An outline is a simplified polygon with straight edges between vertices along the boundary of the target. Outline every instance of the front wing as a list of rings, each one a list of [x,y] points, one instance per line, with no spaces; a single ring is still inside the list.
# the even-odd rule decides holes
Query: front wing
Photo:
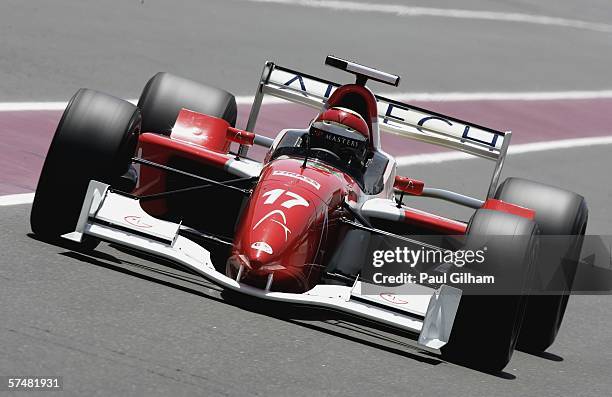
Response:
[[[396,305],[378,295],[361,295],[361,282],[357,281],[352,287],[335,285],[319,285],[303,294],[273,292],[249,286],[231,278],[216,270],[208,250],[179,234],[180,225],[150,216],[141,207],[138,199],[111,190],[108,185],[91,180],[75,231],[62,237],[79,242],[87,235],[167,259],[192,269],[213,283],[240,293],[265,300],[307,305],[336,310],[392,327],[418,336],[415,340],[418,347],[439,354],[442,347],[448,342],[461,296],[459,289],[445,285],[436,290],[421,286],[414,286],[420,289],[419,294],[396,296],[402,301],[415,302],[410,304]]]

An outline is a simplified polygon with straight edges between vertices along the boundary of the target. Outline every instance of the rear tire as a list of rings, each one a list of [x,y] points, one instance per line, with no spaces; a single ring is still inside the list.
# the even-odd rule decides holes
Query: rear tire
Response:
[[[526,303],[526,297],[521,293],[526,289],[532,275],[531,271],[536,249],[538,228],[534,221],[514,215],[490,210],[478,209],[472,218],[469,225],[464,249],[477,250],[486,247],[485,260],[482,264],[472,264],[467,270],[495,276],[495,283],[490,285],[467,285],[458,286],[463,292],[458,310],[454,322],[449,342],[442,348],[443,358],[470,367],[490,372],[500,372],[511,359],[518,338]],[[503,283],[504,288],[511,288],[503,293],[498,286]]]
[[[561,254],[558,263],[548,263],[541,257],[538,266],[551,266],[553,271],[563,279],[550,280],[555,285],[544,285],[544,281],[536,277],[535,287],[556,290],[565,289],[565,293],[558,295],[538,295],[529,297],[523,326],[520,333],[517,348],[526,352],[541,353],[552,345],[560,328],[569,298],[569,294],[574,278],[588,219],[588,209],[583,197],[575,193],[555,187],[520,178],[508,178],[498,188],[495,198],[535,210],[535,220],[538,225],[542,235],[577,236],[569,242],[566,252]],[[541,253],[553,252],[552,242],[543,238]]]
[[[37,235],[46,239],[56,239],[66,233],[74,231],[89,182],[92,179],[112,185],[127,171],[138,141],[138,135],[140,127],[140,114],[136,106],[126,101],[102,93],[87,89],[80,89],[72,98],[66,108],[59,123],[47,154],[39,179],[31,211],[30,220],[32,231]]]
[[[169,135],[181,109],[183,108],[207,115],[224,119],[232,126],[236,125],[237,109],[235,97],[226,91],[167,73],[161,71],[151,78],[147,83],[138,101],[138,106],[142,114],[142,131]]]

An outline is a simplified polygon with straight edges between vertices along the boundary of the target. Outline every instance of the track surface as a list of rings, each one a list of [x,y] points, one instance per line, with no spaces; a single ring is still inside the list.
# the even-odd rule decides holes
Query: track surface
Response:
[[[0,207],[0,253],[0,375],[64,375],[65,395],[403,395],[407,394],[461,396],[570,395],[610,395],[611,300],[607,297],[573,297],[557,342],[543,358],[517,352],[504,374],[490,375],[453,365],[404,346],[402,340],[332,315],[283,306],[244,305],[193,275],[102,245],[98,252],[90,255],[43,243],[27,235],[29,205]],[[78,87],[87,86],[125,97],[136,97],[147,78],[161,69],[216,84],[243,96],[251,93],[266,58],[342,81],[346,76],[320,66],[327,52],[350,57],[403,75],[403,91],[478,91],[595,90],[611,88],[612,35],[558,27],[435,18],[408,18],[374,14],[338,12],[233,0],[198,2],[125,1],[103,2],[62,0],[47,4],[4,1],[0,10],[0,101],[67,100]],[[548,139],[612,134],[605,111],[608,101],[537,103],[537,110],[519,103],[436,103],[439,109],[496,127],[513,129],[519,142]],[[607,182],[611,168],[610,145],[509,156],[504,173],[547,181],[585,194],[591,208],[589,234],[610,234],[612,190]],[[0,115],[1,184],[2,193],[30,191],[58,112]],[[434,185],[482,195],[489,170],[482,160],[463,160],[432,165],[412,166],[401,171]],[[537,14],[599,22],[611,20],[612,6],[603,1],[580,4],[467,1],[461,6],[469,9]],[[3,154],[16,146],[25,153],[20,167],[6,169],[17,161]],[[453,1],[426,2],[428,7],[458,7]],[[465,215],[455,208],[446,208],[454,215]],[[279,127],[267,120],[262,127]],[[20,133],[28,144],[19,146]]]
[[[264,61],[269,59],[343,81],[347,75],[322,66],[323,58],[331,52],[403,76],[402,89],[409,92],[597,90],[610,87],[611,35],[581,30],[523,24],[434,18],[400,18],[383,14],[339,12],[286,5],[260,4],[242,0],[184,0],[179,2],[126,0],[97,1],[59,0],[52,4],[6,0],[2,4],[0,35],[2,54],[0,61],[0,100],[66,100],[80,87],[100,89],[122,97],[136,97],[149,77],[162,70],[220,85],[237,94],[253,94]],[[473,0],[461,3],[463,8],[510,12],[521,12],[610,23],[612,8],[607,0],[580,2],[545,0],[535,2],[499,0],[494,1]],[[388,1],[380,3],[398,3],[457,9],[458,3],[449,0],[425,1]]]

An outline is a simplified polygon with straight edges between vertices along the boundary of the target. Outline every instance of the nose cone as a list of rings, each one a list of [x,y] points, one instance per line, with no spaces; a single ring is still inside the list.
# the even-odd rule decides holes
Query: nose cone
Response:
[[[242,214],[235,236],[232,254],[228,260],[228,275],[235,278],[240,277],[239,281],[263,288],[269,283],[271,273],[273,280],[270,290],[288,292],[304,292],[312,288],[319,280],[321,267],[317,265],[317,256],[325,241],[329,210],[342,201],[344,179],[331,172],[312,167],[302,168],[303,161],[294,159],[277,159],[266,165],[246,207]]]
[[[289,208],[281,206],[287,199],[276,204],[265,201],[273,194],[279,194],[277,190],[269,188],[262,192],[262,197],[257,201],[252,200],[242,219],[237,232],[232,255],[228,261],[228,268],[233,268],[231,276],[237,277],[240,266],[243,266],[242,281],[264,288],[270,274],[274,272],[272,290],[302,292],[310,288],[310,280],[314,274],[312,270],[321,241],[321,232],[325,226],[326,208],[317,197],[296,189],[291,193],[299,198],[287,197],[298,203]]]
[[[321,228],[316,226],[320,221],[316,211],[312,214],[300,218],[298,222],[290,222],[278,214],[265,218],[267,213],[255,215],[253,219],[258,221],[251,223],[247,222],[240,228],[240,232],[237,236],[232,254],[228,261],[228,275],[234,278],[241,274],[241,281],[262,288],[267,286],[270,274],[273,274],[272,290],[288,292],[304,292],[310,288],[313,264],[319,247]]]

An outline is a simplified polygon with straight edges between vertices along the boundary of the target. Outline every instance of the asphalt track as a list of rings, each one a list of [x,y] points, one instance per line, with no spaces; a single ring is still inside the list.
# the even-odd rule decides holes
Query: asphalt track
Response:
[[[554,395],[601,396],[610,394],[611,300],[606,296],[573,296],[558,340],[542,358],[517,352],[503,374],[485,374],[442,361],[406,346],[400,338],[353,323],[345,318],[292,307],[243,302],[185,271],[131,255],[107,244],[91,255],[44,243],[28,235],[29,205],[0,206],[0,375],[63,375],[65,395],[407,395],[477,396]],[[490,92],[610,90],[612,34],[577,29],[517,23],[425,17],[402,17],[375,13],[323,10],[292,5],[258,4],[249,1],[165,2],[147,0],[126,2],[58,1],[48,4],[5,1],[0,6],[0,101],[66,101],[78,87],[87,86],[128,98],[136,97],[147,78],[161,69],[219,85],[239,95],[251,95],[263,62],[267,59],[342,81],[344,75],[320,66],[327,52],[349,57],[403,75],[402,92]],[[423,105],[514,132],[517,143],[612,135],[609,98],[571,100],[523,101],[428,102]],[[589,234],[612,234],[610,173],[612,145],[603,145],[510,155],[504,173],[545,181],[582,193],[590,204]],[[0,194],[31,192],[59,112],[0,112]],[[612,18],[612,7],[605,0],[578,4],[550,2],[463,1],[462,9],[523,13],[606,23]],[[426,180],[430,186],[446,186],[467,193],[483,195],[491,165],[482,160],[461,160],[410,166],[401,173]],[[283,114],[283,122],[307,120],[308,116],[291,108],[269,108],[259,127],[270,132],[281,126],[271,113]],[[410,155],[422,149],[390,141],[395,154]],[[454,1],[427,2],[426,7],[458,8]],[[456,207],[436,205],[454,216],[466,216]],[[394,1],[409,6],[426,4]],[[416,206],[430,206],[415,199]]]

